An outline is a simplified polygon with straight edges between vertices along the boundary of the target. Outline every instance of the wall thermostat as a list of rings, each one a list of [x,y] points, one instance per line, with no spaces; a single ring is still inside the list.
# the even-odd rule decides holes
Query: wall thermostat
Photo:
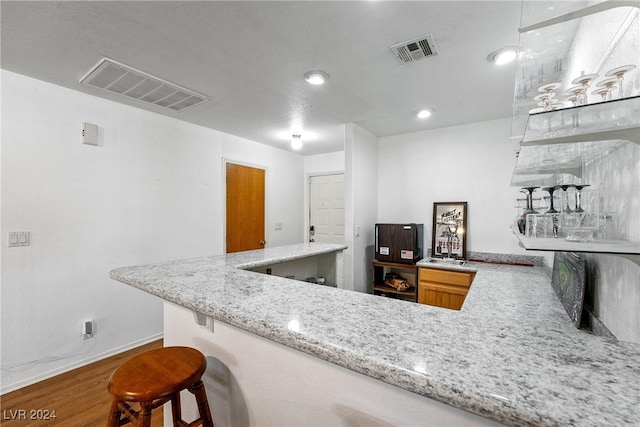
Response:
[[[84,123],[82,131],[82,143],[84,144],[98,146],[98,126],[94,124],[88,123]]]

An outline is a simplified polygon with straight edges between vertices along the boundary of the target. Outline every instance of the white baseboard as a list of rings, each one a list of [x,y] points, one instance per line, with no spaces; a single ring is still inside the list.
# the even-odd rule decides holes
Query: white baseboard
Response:
[[[0,388],[0,395],[2,395],[56,376],[93,363],[140,346],[157,340],[163,338],[163,333],[159,333],[149,337],[130,343],[78,361],[34,376],[11,384],[3,384]]]

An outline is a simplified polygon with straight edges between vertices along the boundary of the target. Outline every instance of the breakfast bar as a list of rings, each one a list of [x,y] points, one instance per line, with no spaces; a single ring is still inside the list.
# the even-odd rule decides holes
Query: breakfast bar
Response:
[[[344,245],[306,243],[275,248],[114,269],[109,277],[165,299],[165,345],[192,345],[206,353],[210,371],[205,380],[217,425],[311,425],[350,425],[357,421],[364,425],[515,425],[636,426],[640,424],[640,345],[604,339],[574,327],[554,293],[546,268],[475,262],[449,268],[475,272],[475,277],[460,312],[250,271],[298,259],[335,255],[338,265]]]

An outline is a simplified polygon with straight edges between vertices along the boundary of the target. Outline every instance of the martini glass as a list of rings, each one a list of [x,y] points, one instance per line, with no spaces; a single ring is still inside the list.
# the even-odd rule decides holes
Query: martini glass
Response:
[[[615,76],[618,81],[618,99],[622,99],[624,95],[623,92],[623,75],[637,67],[634,65],[626,65],[619,67],[615,68],[609,71],[604,75],[607,77],[611,77]]]

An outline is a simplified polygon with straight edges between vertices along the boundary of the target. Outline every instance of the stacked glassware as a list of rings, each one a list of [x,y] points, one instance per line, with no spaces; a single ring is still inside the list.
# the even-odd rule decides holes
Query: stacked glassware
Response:
[[[562,184],[548,187],[523,187],[521,191],[527,193],[526,204],[516,221],[519,232],[530,238],[563,238],[568,241],[581,242],[592,242],[598,239],[611,238],[612,222],[614,216],[612,212],[600,213],[598,191],[587,184]],[[540,190],[543,196],[539,198],[543,203],[537,208],[533,207],[536,190]]]

